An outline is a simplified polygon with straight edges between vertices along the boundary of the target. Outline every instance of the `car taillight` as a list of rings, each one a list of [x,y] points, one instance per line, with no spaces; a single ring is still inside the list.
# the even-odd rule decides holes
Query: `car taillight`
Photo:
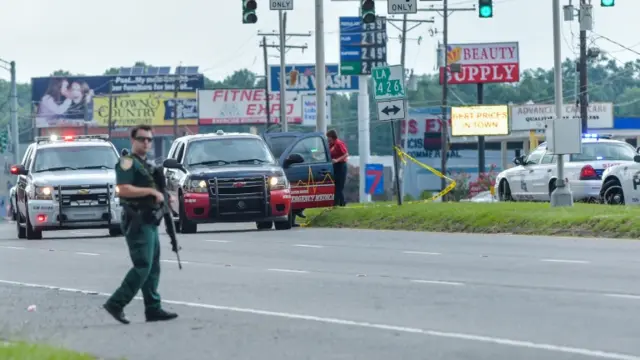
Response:
[[[580,180],[598,180],[598,176],[594,168],[590,165],[587,165],[583,166],[580,172]]]

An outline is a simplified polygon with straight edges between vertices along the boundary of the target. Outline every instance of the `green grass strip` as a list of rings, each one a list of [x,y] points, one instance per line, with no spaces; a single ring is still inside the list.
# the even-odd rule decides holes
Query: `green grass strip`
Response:
[[[0,343],[0,359],[5,360],[96,360],[97,358],[88,354],[84,354],[63,349],[44,345],[31,344],[21,343]]]
[[[547,203],[514,203],[510,202],[488,203],[456,203],[414,202],[399,206],[387,203],[366,205],[356,204],[350,207],[329,209],[310,209],[305,212],[309,220],[306,226],[311,227],[422,231],[447,232],[528,234],[623,238],[640,238],[640,207],[628,207],[591,204],[576,204],[572,207],[553,208]]]

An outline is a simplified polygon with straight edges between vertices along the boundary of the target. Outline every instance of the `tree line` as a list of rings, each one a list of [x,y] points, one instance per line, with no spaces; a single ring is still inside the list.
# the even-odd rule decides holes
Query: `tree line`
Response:
[[[613,102],[616,116],[640,116],[640,59],[622,64],[604,54],[590,61],[588,73],[589,89],[589,98],[591,102]],[[554,98],[554,70],[539,68],[521,71],[520,82],[513,84],[487,84],[484,89],[484,103],[489,104],[523,104],[531,101],[535,103],[552,103]],[[332,126],[342,133],[351,135],[345,137],[353,149],[357,149],[357,94],[334,94],[332,98]],[[438,106],[441,101],[442,88],[438,81],[437,74],[426,74],[418,77],[417,90],[408,92],[410,107]],[[264,88],[264,78],[246,69],[241,69],[221,80],[215,80],[204,77],[206,89],[229,88]],[[22,83],[17,86],[18,94],[20,129],[21,133],[30,133],[31,125],[31,87],[29,83]],[[578,93],[578,77],[575,60],[567,59],[563,63],[563,95],[566,104],[576,101]],[[372,154],[390,154],[390,139],[388,125],[372,119],[371,126],[371,142]],[[450,85],[449,105],[475,104],[477,98],[476,85]],[[9,120],[9,81],[0,80],[0,126],[5,126]],[[49,75],[56,76],[82,76],[67,70],[59,70]],[[105,70],[104,75],[118,74],[118,67]],[[371,100],[371,115],[375,118],[375,103]],[[150,66],[143,62],[138,62],[133,66]]]

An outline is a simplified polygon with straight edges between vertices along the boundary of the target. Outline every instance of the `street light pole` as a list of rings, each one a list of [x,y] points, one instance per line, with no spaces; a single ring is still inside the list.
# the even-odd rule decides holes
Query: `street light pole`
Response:
[[[1,67],[10,72],[10,115],[12,135],[14,158],[14,163],[19,163],[20,159],[19,155],[20,153],[19,140],[18,117],[17,87],[16,72],[16,65],[15,61],[10,61],[10,62],[0,59],[0,67]]]

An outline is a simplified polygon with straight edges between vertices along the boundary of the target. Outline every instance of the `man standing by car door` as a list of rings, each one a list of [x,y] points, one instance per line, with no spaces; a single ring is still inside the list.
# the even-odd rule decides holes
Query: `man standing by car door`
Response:
[[[330,148],[330,152],[334,171],[335,192],[334,201],[334,206],[346,206],[346,202],[344,196],[344,188],[346,181],[348,167],[347,169],[348,150],[346,144],[338,138],[337,130],[331,129],[326,134]]]

